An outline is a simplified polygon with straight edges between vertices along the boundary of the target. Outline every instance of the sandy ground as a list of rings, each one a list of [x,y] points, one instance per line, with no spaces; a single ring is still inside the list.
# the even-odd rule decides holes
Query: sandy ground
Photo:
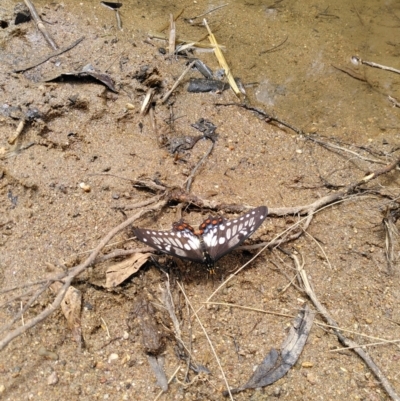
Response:
[[[215,124],[217,137],[214,149],[196,174],[189,193],[204,203],[172,202],[136,221],[134,225],[167,231],[182,211],[185,220],[196,227],[212,212],[206,204],[254,207],[265,204],[274,212],[246,244],[268,242],[300,220],[299,214],[280,216],[277,208],[307,205],[342,190],[399,158],[398,109],[389,107],[387,95],[397,96],[399,79],[384,72],[346,65],[358,79],[331,66],[343,66],[345,58],[363,50],[365,57],[384,54],[386,63],[392,66],[400,44],[385,37],[383,23],[398,31],[395,18],[389,19],[386,14],[399,12],[391,2],[378,12],[373,5],[357,10],[357,2],[346,15],[325,7],[278,4],[268,7],[262,2],[235,5],[208,19],[218,38],[227,48],[226,57],[244,83],[259,82],[247,89],[249,103],[336,147],[325,146],[241,107],[216,105],[238,102],[232,91],[193,94],[186,91],[188,78],[202,77],[193,69],[166,103],[159,101],[187,66],[184,59],[170,61],[158,50],[168,44],[147,38],[148,31],[155,31],[182,7],[132,2],[121,9],[124,31],[117,30],[114,13],[93,2],[34,3],[59,47],[66,47],[84,35],[83,41],[72,49],[26,71],[15,73],[16,69],[52,52],[33,22],[16,25],[11,22],[15,3],[7,0],[0,5],[0,20],[10,22],[0,28],[0,267],[2,339],[53,303],[55,294],[47,289],[11,328],[5,328],[32,296],[29,284],[81,264],[109,231],[139,211],[136,205],[162,193],[135,185],[141,179],[169,188],[184,188],[191,172],[210,147],[211,141],[202,139],[191,149],[172,154],[169,145],[179,138],[201,134],[191,126],[202,117]],[[143,335],[143,319],[153,322],[159,343],[151,349],[163,359],[167,378],[180,369],[161,400],[219,400],[226,385],[205,333],[209,336],[230,387],[242,386],[272,348],[280,348],[297,313],[305,302],[316,310],[299,283],[290,253],[301,260],[317,297],[349,338],[360,344],[380,343],[365,348],[392,386],[400,394],[400,352],[397,343],[383,343],[400,337],[399,243],[395,233],[393,264],[387,265],[383,219],[391,208],[398,217],[399,175],[395,169],[359,186],[345,199],[318,212],[305,233],[295,240],[265,251],[225,285],[210,300],[218,304],[203,304],[221,283],[255,254],[254,250],[235,250],[217,262],[216,274],[211,277],[202,265],[159,256],[157,266],[150,262],[116,288],[106,288],[106,270],[123,257],[92,265],[72,282],[82,293],[81,324],[83,343],[78,345],[60,308],[43,321],[12,341],[0,352],[0,397],[5,400],[152,400],[161,392],[148,361],[149,343]],[[299,360],[283,378],[269,386],[235,395],[234,400],[386,400],[390,398],[367,365],[351,350],[344,350],[332,330],[317,323],[325,321],[318,313]],[[168,279],[162,268],[167,270],[183,343],[191,350],[192,362],[210,370],[199,374],[189,369],[186,383],[187,361],[178,358],[176,332],[161,299]],[[80,70],[89,63],[97,70],[112,76],[117,92],[94,80],[65,78],[48,82],[49,77]],[[129,226],[115,236],[101,253],[141,248]],[[181,19],[177,24],[181,37],[198,38],[205,35],[204,27],[192,27]],[[146,92],[152,84],[156,88],[150,114],[139,113]],[[185,2],[184,18],[201,14],[206,5]],[[14,145],[9,143],[21,121],[32,115]],[[215,70],[218,62],[208,52],[197,55]],[[260,53],[282,42],[287,35],[289,39],[280,52]],[[219,213],[230,219],[238,215],[221,206]],[[190,311],[189,301],[204,326],[204,332]],[[141,80],[145,70],[150,78]]]

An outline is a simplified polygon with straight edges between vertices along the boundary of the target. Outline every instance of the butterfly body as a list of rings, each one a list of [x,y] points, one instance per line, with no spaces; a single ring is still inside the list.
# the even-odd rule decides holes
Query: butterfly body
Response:
[[[140,241],[156,249],[168,254],[199,263],[205,264],[208,270],[213,270],[214,263],[233,249],[238,246],[257,230],[265,219],[268,212],[267,207],[262,206],[249,211],[242,216],[232,220],[227,220],[220,216],[214,217],[210,216],[199,226],[199,230],[195,231],[190,225],[182,220],[173,224],[172,230],[168,231],[157,231],[149,229],[143,229],[137,228],[134,230],[135,234]]]

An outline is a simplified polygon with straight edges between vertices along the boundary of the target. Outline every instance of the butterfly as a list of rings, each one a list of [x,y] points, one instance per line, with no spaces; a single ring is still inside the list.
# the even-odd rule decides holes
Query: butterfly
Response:
[[[182,220],[173,224],[172,230],[166,231],[157,231],[150,229],[135,228],[134,232],[138,240],[158,250],[170,255],[195,262],[205,264],[209,271],[213,271],[215,262],[232,250],[241,244],[259,228],[267,216],[268,210],[266,206],[260,206],[233,220],[228,220],[220,216],[209,216],[199,227],[197,232],[187,223]]]

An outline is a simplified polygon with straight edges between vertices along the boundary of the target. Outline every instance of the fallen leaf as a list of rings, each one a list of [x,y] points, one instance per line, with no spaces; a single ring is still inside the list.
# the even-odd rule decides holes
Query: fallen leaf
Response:
[[[137,272],[144,263],[148,260],[152,253],[137,253],[119,263],[117,263],[109,267],[106,272],[106,288],[110,288],[115,287],[120,284],[128,278],[133,274]]]
[[[73,338],[81,347],[82,343],[81,314],[82,298],[81,291],[70,285],[61,303],[61,308],[66,319],[69,327],[72,332]],[[57,293],[61,288],[63,284],[60,282],[55,282],[50,287],[54,293]]]
[[[247,383],[239,388],[231,389],[231,393],[235,394],[247,389],[263,387],[272,384],[284,376],[297,361],[303,349],[306,342],[314,320],[314,314],[306,304],[300,311],[298,315],[295,319],[287,337],[282,344],[280,354],[277,350],[272,349],[255,371]],[[229,395],[228,391],[223,391],[224,397]]]

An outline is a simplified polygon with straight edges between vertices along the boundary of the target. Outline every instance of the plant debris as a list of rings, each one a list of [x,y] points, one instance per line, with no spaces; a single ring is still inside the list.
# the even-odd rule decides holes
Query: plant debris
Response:
[[[247,383],[240,387],[231,389],[231,393],[235,394],[245,390],[268,386],[283,377],[294,365],[297,361],[307,341],[314,319],[314,314],[306,304],[300,311],[298,315],[295,319],[286,339],[282,344],[280,354],[277,350],[272,349],[255,371]],[[224,397],[229,395],[229,391],[223,391]]]
[[[75,79],[82,80],[89,77],[93,78],[94,80],[102,83],[112,91],[118,94],[118,90],[116,89],[114,81],[109,74],[103,73],[95,70],[91,64],[86,64],[88,65],[84,66],[80,72],[61,73],[54,76],[45,78],[43,82],[59,81]]]
[[[146,253],[137,253],[126,259],[107,268],[106,275],[106,288],[112,288],[117,286],[123,282],[139,270],[147,261],[152,254]]]

